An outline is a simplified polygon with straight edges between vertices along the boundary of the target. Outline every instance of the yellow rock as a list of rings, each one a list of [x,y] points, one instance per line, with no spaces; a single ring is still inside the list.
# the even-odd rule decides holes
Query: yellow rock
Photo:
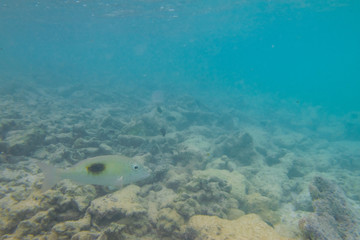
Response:
[[[195,230],[198,234],[196,239],[201,240],[225,240],[223,239],[232,240],[290,240],[290,238],[283,237],[278,234],[275,230],[264,222],[258,215],[254,214],[249,214],[241,217],[235,220],[228,220],[219,218],[215,216],[211,216],[197,215],[193,216],[189,221],[188,228]]]

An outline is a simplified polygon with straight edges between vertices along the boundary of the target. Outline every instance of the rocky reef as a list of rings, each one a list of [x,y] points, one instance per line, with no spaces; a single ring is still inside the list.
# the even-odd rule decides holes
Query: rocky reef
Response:
[[[187,227],[186,231],[188,236],[195,235],[197,239],[208,239],[221,240],[225,239],[234,240],[250,239],[257,240],[292,240],[289,238],[283,237],[278,234],[273,228],[268,225],[258,216],[254,214],[249,214],[239,218],[235,220],[228,220],[210,216],[197,215],[191,218]]]
[[[342,239],[351,240],[360,239],[360,211],[358,207],[349,201],[342,190],[334,183],[322,177],[315,177],[309,187],[310,192],[315,212],[303,218],[299,221],[299,225],[306,238],[314,240],[329,240]]]
[[[314,141],[305,134],[270,119],[266,121],[249,111],[249,116],[235,108],[229,109],[211,108],[191,96],[169,97],[166,102],[149,103],[118,90],[105,93],[74,86],[65,89],[19,90],[0,97],[0,153],[0,239],[67,239],[80,240],[183,239],[190,240],[213,239],[337,239],[356,239],[358,233],[359,215],[356,205],[360,198],[358,187],[350,183],[360,181],[357,172],[346,172],[341,167],[350,164],[357,156],[356,146],[346,143],[332,143],[320,138]],[[87,157],[119,153],[141,161],[151,171],[151,176],[146,180],[117,189],[88,185],[79,185],[68,180],[62,180],[45,193],[40,191],[43,175],[35,162],[45,161],[60,168],[70,167]],[[314,176],[327,174],[343,180],[339,182],[347,195],[339,187],[323,178]],[[144,92],[144,96],[151,97],[151,92]]]

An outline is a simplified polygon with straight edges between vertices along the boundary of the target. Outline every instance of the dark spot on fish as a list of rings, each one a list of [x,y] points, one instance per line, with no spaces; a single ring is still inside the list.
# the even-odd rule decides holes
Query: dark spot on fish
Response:
[[[166,133],[166,129],[162,127],[160,130],[161,135],[164,137],[165,137]]]
[[[95,174],[99,174],[105,170],[105,164],[99,163],[95,163],[87,167],[87,171],[92,174],[97,175]]]
[[[157,112],[160,113],[164,112],[163,111],[161,107],[159,105],[157,108]]]

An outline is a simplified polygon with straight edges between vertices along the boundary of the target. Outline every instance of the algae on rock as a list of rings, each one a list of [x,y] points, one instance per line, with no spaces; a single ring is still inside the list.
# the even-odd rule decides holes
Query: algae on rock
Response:
[[[223,239],[232,240],[290,240],[289,238],[283,237],[278,234],[273,228],[262,221],[260,217],[254,214],[249,214],[241,217],[235,220],[229,220],[223,219],[213,216],[196,215],[192,217],[186,227],[185,234],[192,235],[192,239],[225,240]]]

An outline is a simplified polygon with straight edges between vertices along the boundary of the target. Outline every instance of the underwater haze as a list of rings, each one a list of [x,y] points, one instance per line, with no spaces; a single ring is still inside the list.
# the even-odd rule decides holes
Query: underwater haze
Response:
[[[13,71],[18,74],[39,75],[39,73],[52,75],[46,83],[78,82],[109,81],[114,83],[125,82],[135,85],[145,82],[147,86],[166,89],[172,85],[175,89],[186,87],[183,91],[189,91],[200,94],[215,90],[220,98],[228,89],[241,88],[242,84],[250,85],[257,90],[279,94],[281,97],[292,98],[340,113],[359,110],[360,68],[360,40],[359,19],[360,3],[356,1],[227,1],[1,1],[1,73],[12,75]]]
[[[253,239],[360,240],[360,2],[355,0],[132,0],[61,0],[0,0],[0,239]],[[100,175],[88,177],[80,184],[67,180],[58,180],[52,189],[42,193],[41,186],[47,181],[38,166],[40,161],[64,169],[103,155],[124,155],[145,166],[151,176],[120,188],[92,185]],[[96,173],[105,169],[106,164],[94,162]]]

